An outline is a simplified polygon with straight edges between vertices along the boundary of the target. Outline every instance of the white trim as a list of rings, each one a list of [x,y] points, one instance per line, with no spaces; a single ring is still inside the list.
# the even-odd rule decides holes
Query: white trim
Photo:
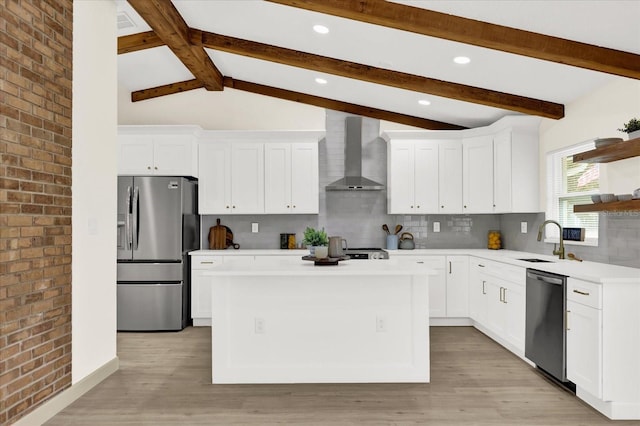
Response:
[[[42,425],[86,393],[105,379],[119,369],[119,358],[115,357],[78,382],[39,406],[31,412],[15,422],[12,426],[29,426]]]

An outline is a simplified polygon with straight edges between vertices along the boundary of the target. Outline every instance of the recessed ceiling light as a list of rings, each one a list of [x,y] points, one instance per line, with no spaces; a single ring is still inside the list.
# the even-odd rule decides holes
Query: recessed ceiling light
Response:
[[[453,61],[458,64],[467,64],[471,61],[469,57],[463,56],[458,56],[454,58]]]
[[[327,34],[329,31],[328,27],[318,24],[313,26],[313,30],[318,33],[321,34]]]
[[[421,100],[418,101],[418,102],[420,105],[427,106],[431,104],[431,102],[427,100],[423,99]]]
[[[315,77],[315,82],[322,85],[326,84],[329,82],[326,79],[322,78],[318,78],[320,77],[316,78]]]

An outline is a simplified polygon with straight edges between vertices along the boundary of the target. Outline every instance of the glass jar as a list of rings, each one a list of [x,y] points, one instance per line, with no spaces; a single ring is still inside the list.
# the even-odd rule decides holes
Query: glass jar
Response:
[[[502,248],[501,232],[498,230],[490,230],[488,233],[488,243],[487,248],[496,250]]]

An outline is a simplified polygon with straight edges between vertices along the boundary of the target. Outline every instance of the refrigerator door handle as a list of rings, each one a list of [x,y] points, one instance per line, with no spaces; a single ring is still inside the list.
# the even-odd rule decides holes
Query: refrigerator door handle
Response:
[[[138,234],[139,230],[138,223],[139,194],[139,187],[135,186],[133,193],[132,218],[132,236],[133,250],[138,250]]]
[[[127,243],[127,250],[131,250],[133,239],[132,241],[131,218],[131,211],[132,205],[131,199],[132,195],[131,190],[132,190],[131,186],[128,186],[127,189],[126,205],[125,226],[125,232]]]

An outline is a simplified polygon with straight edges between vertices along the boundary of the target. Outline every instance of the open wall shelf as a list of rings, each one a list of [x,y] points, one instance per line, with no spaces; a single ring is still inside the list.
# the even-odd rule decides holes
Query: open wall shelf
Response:
[[[601,211],[640,211],[640,200],[633,199],[635,200],[624,201],[620,201],[607,203],[600,203],[580,205],[574,205],[574,213],[594,212]]]
[[[640,156],[640,137],[626,141],[624,141],[601,147],[592,150],[573,155],[573,162],[606,163],[631,158],[636,156]]]

